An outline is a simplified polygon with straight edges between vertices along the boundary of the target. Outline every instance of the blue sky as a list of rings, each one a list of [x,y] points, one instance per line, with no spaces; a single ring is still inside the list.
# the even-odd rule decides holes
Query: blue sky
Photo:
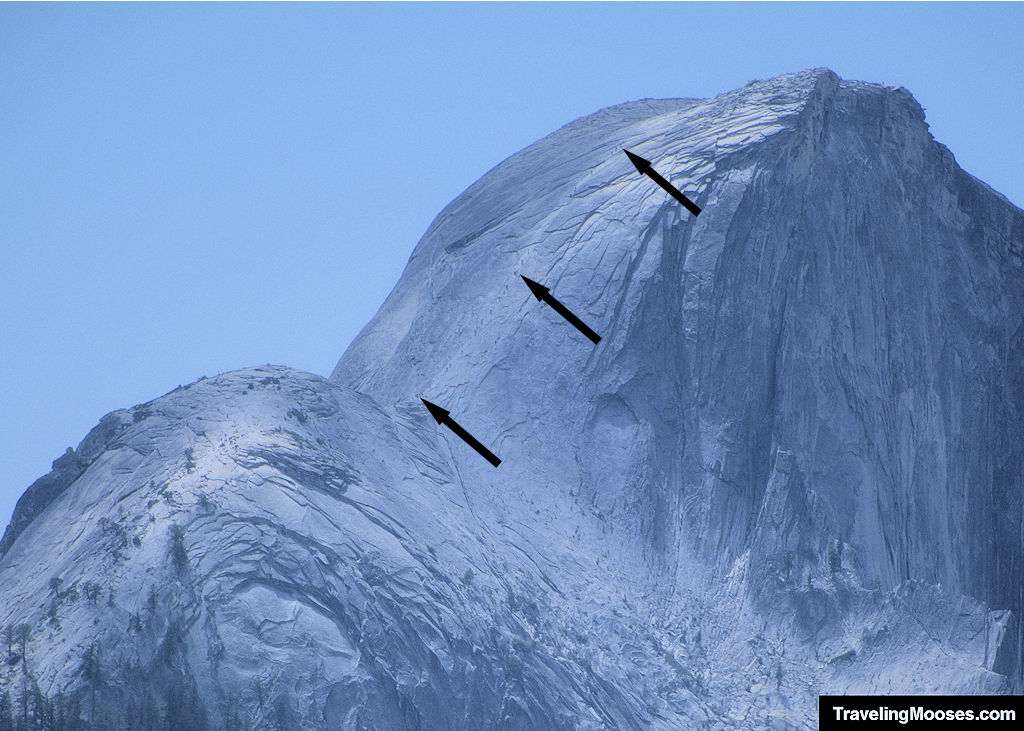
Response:
[[[934,136],[952,149],[962,167],[1024,205],[1022,123],[1024,107],[1024,7],[1019,4],[761,4],[209,5],[16,5],[0,4],[0,502],[3,525],[22,491],[109,411],[148,400],[204,375],[271,361],[326,375],[393,286],[417,239],[442,206],[499,161],[563,124],[605,106],[642,97],[708,96],[781,73],[826,65],[844,77],[905,86],[923,103]]]

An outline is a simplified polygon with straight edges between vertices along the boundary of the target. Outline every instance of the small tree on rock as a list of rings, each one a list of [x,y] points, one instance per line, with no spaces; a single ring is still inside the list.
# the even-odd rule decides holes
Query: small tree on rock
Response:
[[[95,720],[95,703],[97,690],[102,686],[102,670],[99,653],[99,647],[95,642],[86,649],[79,671],[80,674],[90,687],[90,724],[93,724]]]
[[[32,629],[30,625],[26,623],[19,623],[15,629],[15,638],[20,647],[21,657],[22,683],[22,724],[28,724],[28,703],[29,699],[28,682],[29,673],[27,653],[27,645],[32,636]]]
[[[7,647],[7,654],[9,659],[13,654],[13,648],[15,637],[15,624],[7,624],[3,630],[3,637]]]
[[[0,694],[0,731],[15,731],[14,711],[9,692],[5,690]]]
[[[188,555],[184,543],[184,530],[182,526],[175,524],[171,526],[171,542],[169,552],[175,567],[179,573],[188,565]]]

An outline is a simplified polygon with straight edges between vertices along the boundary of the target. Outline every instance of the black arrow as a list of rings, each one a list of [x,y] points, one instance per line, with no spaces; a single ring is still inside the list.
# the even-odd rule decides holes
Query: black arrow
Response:
[[[537,299],[545,302],[589,339],[596,344],[601,340],[600,336],[585,324],[561,303],[554,297],[550,293],[550,289],[526,277],[521,275],[521,276]]]
[[[421,398],[421,400],[438,423],[446,425],[457,435],[495,467],[501,463],[500,459],[486,448],[460,425],[450,417],[450,412],[426,400]]]
[[[651,162],[627,150],[623,150],[636,167],[638,171],[649,176],[655,182],[686,208],[695,216],[701,214],[701,209],[686,196],[672,185],[652,168]]]

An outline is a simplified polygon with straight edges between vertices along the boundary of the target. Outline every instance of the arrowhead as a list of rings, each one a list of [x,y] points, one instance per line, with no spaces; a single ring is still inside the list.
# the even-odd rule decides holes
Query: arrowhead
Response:
[[[522,278],[538,300],[542,300],[543,298],[550,290],[546,287],[533,280],[521,275]]]
[[[445,418],[449,416],[450,412],[426,400],[421,398],[421,400],[429,411],[439,424],[442,423]]]
[[[639,172],[644,173],[651,168],[651,163],[647,160],[627,150],[623,150],[630,160],[635,166]]]

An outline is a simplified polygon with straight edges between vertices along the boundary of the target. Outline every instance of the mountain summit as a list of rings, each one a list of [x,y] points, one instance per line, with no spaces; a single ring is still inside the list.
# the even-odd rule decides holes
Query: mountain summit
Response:
[[[646,100],[615,106],[573,122],[499,164],[443,210],[420,241],[394,290],[327,379],[281,367],[250,368],[199,381],[132,409],[113,412],[23,495],[0,545],[0,624],[29,629],[0,671],[0,691],[65,705],[102,727],[319,728],[813,728],[818,693],[1003,693],[1021,689],[1022,499],[1024,492],[1024,213],[958,167],[951,153],[930,137],[922,109],[908,92],[814,70],[761,81],[711,99]],[[700,209],[696,217],[634,166],[624,149],[641,158]],[[601,337],[596,344],[522,284],[533,280]],[[453,420],[501,460],[497,469],[436,415]]]

